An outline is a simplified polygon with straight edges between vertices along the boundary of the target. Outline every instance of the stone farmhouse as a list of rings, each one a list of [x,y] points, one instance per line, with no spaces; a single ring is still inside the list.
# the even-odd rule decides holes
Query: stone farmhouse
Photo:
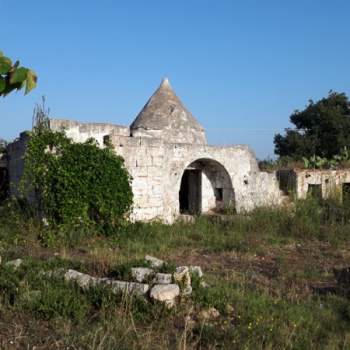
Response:
[[[50,119],[51,130],[65,130],[67,136],[78,142],[82,142],[93,136],[103,148],[107,142],[112,144],[116,153],[124,158],[126,167],[132,178],[132,188],[134,196],[134,204],[131,219],[137,221],[147,221],[157,219],[170,223],[182,215],[192,215],[234,207],[237,212],[249,211],[258,206],[280,205],[285,197],[280,188],[276,173],[260,172],[255,155],[249,147],[244,145],[237,145],[225,147],[208,145],[204,129],[175,94],[168,80],[165,78],[129,127],[102,123],[87,123],[58,119]],[[23,157],[28,136],[23,132],[18,139],[8,146],[8,169],[12,195],[16,193],[16,188],[23,171]]]

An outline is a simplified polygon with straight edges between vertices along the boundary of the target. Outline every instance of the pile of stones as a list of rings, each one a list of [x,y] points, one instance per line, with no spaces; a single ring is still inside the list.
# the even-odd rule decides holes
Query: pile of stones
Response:
[[[203,279],[203,273],[200,266],[180,266],[175,268],[175,272],[171,273],[164,273],[160,272],[166,263],[164,261],[146,254],[145,261],[149,267],[135,267],[131,268],[131,281],[123,281],[105,277],[96,277],[71,269],[67,270],[63,269],[59,269],[52,271],[46,271],[42,273],[47,277],[63,277],[68,282],[75,282],[83,289],[87,289],[91,287],[98,286],[109,288],[114,293],[124,292],[128,294],[143,295],[148,297],[152,300],[165,303],[169,307],[174,307],[178,298],[192,295],[192,288],[191,279],[195,276],[200,279],[200,283],[203,287],[207,286]],[[7,262],[5,265],[10,266],[15,269],[19,269],[23,262],[22,258]]]
[[[164,261],[148,255],[146,255],[145,260],[150,267],[133,267],[131,270],[132,281],[122,281],[109,278],[101,278],[95,277],[73,270],[69,270],[64,273],[64,278],[68,281],[75,281],[81,288],[85,289],[96,285],[109,287],[114,293],[123,292],[130,294],[149,296],[151,300],[163,302],[169,307],[173,307],[176,303],[177,298],[180,296],[184,297],[192,294],[191,276],[195,275],[200,279],[203,286],[207,286],[203,280],[203,273],[200,266],[183,266],[177,267],[174,273],[162,273],[158,271],[165,265]]]

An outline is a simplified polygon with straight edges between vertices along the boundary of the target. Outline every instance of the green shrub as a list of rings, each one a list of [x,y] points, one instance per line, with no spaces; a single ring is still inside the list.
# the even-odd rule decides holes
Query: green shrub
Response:
[[[120,224],[125,216],[130,210],[132,202],[132,193],[130,185],[131,180],[125,168],[123,159],[115,154],[113,150],[109,147],[102,149],[93,140],[89,140],[84,143],[74,143],[61,132],[55,132],[44,128],[35,130],[31,135],[25,156],[25,172],[22,182],[22,188],[28,187],[25,192],[27,196],[31,191],[35,193],[38,213],[42,216],[46,217],[51,224],[65,224],[69,223],[88,224],[99,224],[100,230],[105,231]]]
[[[51,279],[50,281],[45,282],[42,284],[37,297],[30,298],[24,306],[24,308],[29,310],[40,318],[46,319],[50,319],[59,317],[77,322],[81,321],[85,319],[90,309],[90,306],[87,299],[80,291],[76,285],[69,286],[62,280]]]
[[[18,275],[14,272],[13,268],[9,267],[0,266],[0,295],[2,300],[0,301],[4,304],[8,304],[12,305],[14,304],[19,292],[20,279]]]

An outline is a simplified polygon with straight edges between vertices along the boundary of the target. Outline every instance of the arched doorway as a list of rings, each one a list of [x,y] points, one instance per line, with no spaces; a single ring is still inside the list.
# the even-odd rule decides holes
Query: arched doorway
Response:
[[[211,211],[219,211],[225,208],[234,206],[234,192],[230,176],[222,164],[212,159],[203,158],[192,162],[183,172],[179,193],[179,204],[180,214],[185,214],[194,215]]]

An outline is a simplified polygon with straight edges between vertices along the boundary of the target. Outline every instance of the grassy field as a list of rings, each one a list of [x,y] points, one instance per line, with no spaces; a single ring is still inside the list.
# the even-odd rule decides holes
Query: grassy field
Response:
[[[236,215],[221,217],[199,217],[194,224],[177,223],[169,226],[158,223],[146,224],[130,224],[107,236],[98,233],[98,229],[80,227],[51,229],[43,227],[12,203],[4,204],[0,210],[0,253],[2,260],[0,279],[0,347],[6,349],[265,349],[350,349],[350,304],[345,290],[337,290],[333,270],[350,266],[350,207],[331,200],[320,203],[310,200],[295,203],[293,209],[259,209],[248,215]],[[201,265],[208,287],[204,288],[194,281],[194,291],[191,297],[182,299],[176,307],[170,310],[159,304],[154,304],[143,298],[112,294],[106,290],[92,288],[86,293],[73,284],[66,284],[63,279],[46,276],[43,272],[61,267],[72,268],[98,276],[119,277],[147,254],[153,255],[175,265]],[[4,262],[21,257],[25,261],[18,270],[5,266]],[[219,317],[210,317],[203,312],[213,307],[220,312]]]

